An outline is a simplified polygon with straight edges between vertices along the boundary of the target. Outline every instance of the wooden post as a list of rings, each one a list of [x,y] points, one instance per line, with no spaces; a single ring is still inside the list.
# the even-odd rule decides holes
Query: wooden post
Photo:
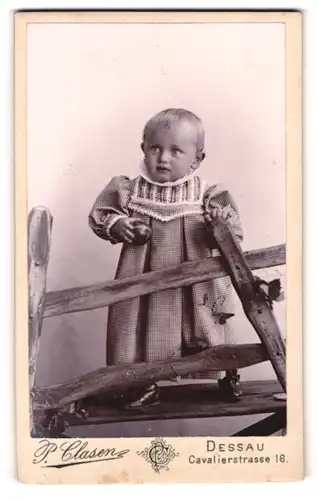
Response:
[[[213,241],[216,242],[220,252],[224,260],[224,265],[230,275],[233,285],[237,292],[246,315],[264,345],[279,381],[286,393],[286,360],[285,345],[281,335],[271,307],[263,293],[259,288],[242,252],[240,245],[230,225],[224,218],[218,216],[214,219],[208,219],[208,230]]]
[[[33,404],[36,368],[36,363],[39,350],[46,286],[47,269],[49,258],[49,253],[51,237],[52,218],[48,210],[42,207],[37,207],[30,212],[28,220],[28,256],[29,278],[28,286],[29,288],[29,320],[28,324],[29,330],[29,378],[30,400],[30,427],[31,437],[35,432],[35,425],[33,415]]]

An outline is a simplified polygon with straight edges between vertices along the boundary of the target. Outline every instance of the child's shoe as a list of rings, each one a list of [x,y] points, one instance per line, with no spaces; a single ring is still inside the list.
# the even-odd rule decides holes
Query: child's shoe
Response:
[[[235,402],[241,399],[243,394],[240,385],[240,377],[237,372],[237,370],[226,370],[226,376],[222,379],[218,380],[219,388],[222,394],[222,398],[227,401],[231,402]]]
[[[159,393],[157,384],[153,384],[153,385],[147,387],[142,393],[140,397],[136,399],[129,403],[125,404],[124,408],[128,410],[132,410],[141,408],[158,404],[160,402],[159,397]]]

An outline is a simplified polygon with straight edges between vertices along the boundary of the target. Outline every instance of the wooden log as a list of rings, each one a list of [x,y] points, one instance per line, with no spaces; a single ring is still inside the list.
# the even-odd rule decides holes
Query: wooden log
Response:
[[[186,262],[179,265],[121,280],[113,280],[93,285],[50,292],[46,294],[44,317],[48,317],[68,313],[101,308],[115,303],[167,289],[189,286],[194,284],[223,276],[227,274],[220,258],[206,258],[198,260]],[[281,265],[285,264],[285,244],[272,247],[249,251],[244,254],[247,263],[251,270]]]
[[[275,372],[285,392],[286,392],[286,358],[285,345],[280,332],[271,307],[264,294],[259,288],[232,228],[224,218],[218,216],[214,219],[210,219],[208,226],[208,231],[212,240],[216,242],[223,259],[225,269],[227,269],[241,302],[246,315],[264,345]]]
[[[240,345],[222,345],[210,348],[193,355],[178,359],[173,359],[148,363],[139,363],[104,367],[66,383],[51,387],[37,388],[34,395],[34,409],[48,409],[59,408],[86,397],[100,393],[108,393],[117,394],[133,387],[146,386],[158,380],[169,380],[191,374],[213,371],[221,371],[227,369],[237,369],[259,363],[269,359],[264,348],[261,344],[242,344]]]
[[[28,218],[28,259],[29,275],[28,279],[29,307],[28,332],[29,336],[29,377],[30,399],[30,425],[31,435],[34,430],[33,407],[33,396],[35,383],[36,365],[39,350],[46,286],[46,279],[51,236],[52,218],[50,214],[46,208],[37,207],[31,211]]]
[[[286,426],[286,408],[279,408],[276,412],[269,416],[249,426],[234,434],[233,436],[238,437],[268,436],[272,435],[278,431],[283,430]]]
[[[272,413],[285,406],[285,402],[279,402],[270,397],[262,398],[260,393],[260,397],[244,397],[239,401],[235,403],[229,403],[213,400],[210,402],[202,401],[191,402],[190,398],[181,404],[177,401],[163,402],[158,405],[133,411],[114,410],[112,406],[106,407],[93,407],[89,405],[84,407],[88,413],[88,417],[82,419],[72,415],[67,420],[70,426],[80,426],[106,424],[124,422],[132,422],[180,419],[188,419],[233,417]],[[110,429],[109,437],[116,437]],[[142,430],[139,437],[144,437]],[[123,437],[120,431],[118,437]]]
[[[84,419],[78,414],[55,410],[49,412],[57,411],[61,415],[62,425],[64,420],[71,426],[81,426],[81,437],[86,437],[82,426],[128,422],[134,422],[178,419],[191,419],[239,416],[257,414],[267,414],[286,411],[286,401],[276,401],[273,394],[281,389],[278,380],[263,380],[261,381],[243,381],[241,385],[244,395],[242,399],[234,403],[222,400],[217,384],[200,382],[196,384],[160,386],[160,404],[153,406],[145,407],[136,411],[129,410],[125,411],[122,407],[115,405],[111,398],[102,395],[88,398],[82,402],[81,406],[86,409],[87,415]],[[101,437],[124,437],[122,428],[116,425],[116,431],[119,435],[114,434],[114,427],[103,429]],[[49,413],[38,409],[37,414],[39,421],[43,419],[43,415]],[[38,438],[47,436],[47,430],[42,428]],[[143,432],[141,428],[139,437],[143,437]],[[76,436],[75,428],[71,435]]]

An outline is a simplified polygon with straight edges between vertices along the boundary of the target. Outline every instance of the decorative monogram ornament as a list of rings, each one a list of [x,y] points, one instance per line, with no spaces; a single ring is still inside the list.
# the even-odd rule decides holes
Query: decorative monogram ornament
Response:
[[[150,463],[153,470],[158,473],[163,470],[168,471],[169,469],[168,465],[173,459],[179,455],[171,445],[166,443],[166,441],[162,438],[157,438],[151,441],[151,446],[146,448],[142,451],[138,451],[137,454],[145,459],[147,463]]]

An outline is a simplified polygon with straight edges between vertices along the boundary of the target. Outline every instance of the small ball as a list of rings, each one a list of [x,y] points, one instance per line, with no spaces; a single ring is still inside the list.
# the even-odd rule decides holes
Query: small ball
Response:
[[[149,226],[143,222],[137,220],[134,224],[134,235],[135,235],[133,243],[137,244],[138,245],[142,245],[146,243],[149,239],[151,235],[151,230]]]

